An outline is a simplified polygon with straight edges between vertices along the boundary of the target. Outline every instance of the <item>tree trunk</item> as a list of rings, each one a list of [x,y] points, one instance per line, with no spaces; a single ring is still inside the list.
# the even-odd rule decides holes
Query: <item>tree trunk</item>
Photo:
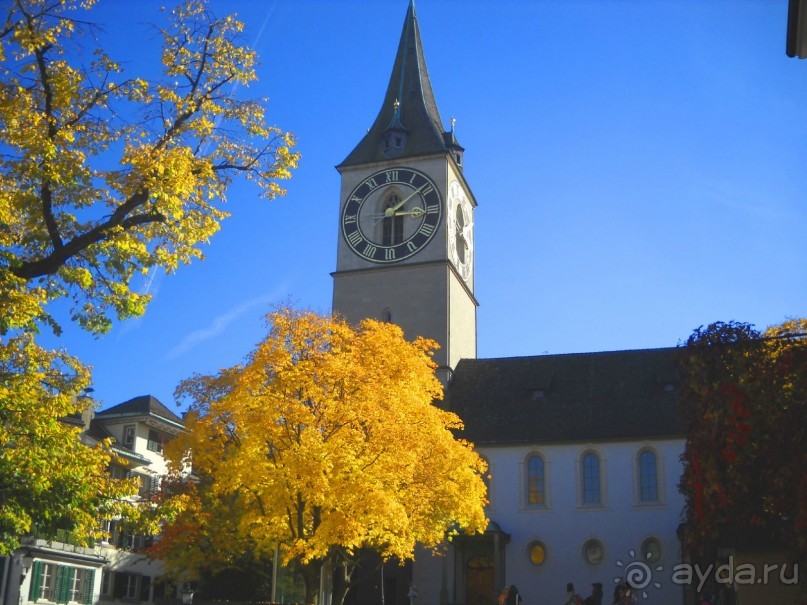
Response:
[[[305,587],[305,605],[316,605],[320,582],[321,561],[315,560],[305,565],[300,565],[300,573],[303,579]]]
[[[341,560],[337,565],[334,575],[334,584],[332,605],[343,605],[345,598],[351,587],[351,579],[355,566]]]

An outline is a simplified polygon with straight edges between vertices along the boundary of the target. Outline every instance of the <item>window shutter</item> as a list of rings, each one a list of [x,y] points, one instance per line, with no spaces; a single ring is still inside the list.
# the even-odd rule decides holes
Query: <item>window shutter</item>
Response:
[[[34,561],[32,568],[32,578],[29,593],[29,601],[35,601],[39,598],[40,594],[43,570],[43,561]]]
[[[150,486],[150,495],[153,499],[160,491],[161,485],[161,476],[157,475],[152,478]]]
[[[125,595],[126,581],[126,576],[127,574],[119,572],[115,572],[114,577],[113,596],[116,598],[121,598]]]
[[[65,604],[69,602],[70,590],[75,570],[76,569],[66,566],[59,565],[57,569],[55,589],[55,599],[56,603],[63,603]]]
[[[140,475],[141,486],[138,494],[141,498],[146,499],[150,498],[151,490],[151,477],[148,475]]]
[[[83,603],[86,605],[92,605],[93,601],[94,586],[95,570],[91,569],[85,570],[84,586]]]
[[[140,579],[140,601],[148,602],[149,598],[150,580],[151,580],[150,576],[142,576]]]

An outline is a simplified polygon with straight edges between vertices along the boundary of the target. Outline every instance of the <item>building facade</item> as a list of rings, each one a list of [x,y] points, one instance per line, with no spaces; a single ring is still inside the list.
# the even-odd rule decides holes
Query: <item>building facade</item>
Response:
[[[8,605],[31,603],[71,603],[87,605],[102,603],[116,604],[149,603],[176,596],[176,588],[166,583],[161,562],[147,558],[143,550],[150,545],[151,537],[124,532],[116,520],[101,522],[107,538],[89,547],[76,546],[65,541],[28,536],[12,557],[4,558],[1,568],[3,604]],[[108,470],[115,478],[136,477],[140,479],[139,493],[132,496],[133,501],[148,499],[158,490],[167,470],[162,447],[184,429],[184,421],[151,396],[140,396],[97,413],[87,409],[82,418],[71,418],[81,429],[80,437],[86,445],[93,446],[103,439],[111,439],[117,459]]]
[[[463,169],[463,148],[441,120],[429,78],[414,3],[410,2],[382,107],[371,128],[341,164],[340,219],[332,310],[352,323],[368,317],[400,324],[408,338],[423,336],[437,340],[439,373],[446,386],[446,404],[465,421],[465,435],[489,462],[489,529],[484,535],[456,539],[441,556],[419,552],[412,569],[413,596],[421,605],[493,605],[503,585],[516,584],[526,603],[563,601],[567,582],[573,582],[582,596],[590,595],[592,583],[602,583],[609,603],[616,578],[633,577],[639,597],[657,604],[683,603],[683,588],[672,583],[670,570],[682,560],[677,533],[684,501],[677,490],[685,438],[676,414],[676,375],[673,349],[476,360],[476,299],[474,293],[474,214],[477,203]],[[646,583],[636,572],[646,572]]]
[[[485,535],[456,538],[445,563],[424,553],[414,566],[414,583],[428,602],[490,605],[504,585],[516,585],[526,602],[563,601],[567,581],[573,583],[582,596],[588,596],[596,582],[613,591],[617,578],[632,578],[641,594],[655,603],[680,604],[684,598],[683,587],[672,583],[673,568],[682,561],[678,534],[684,500],[678,490],[684,439],[676,418],[677,384],[673,349],[648,350],[494,359],[461,360],[447,391],[447,404],[465,421],[464,437],[472,441],[489,465],[489,528]]]

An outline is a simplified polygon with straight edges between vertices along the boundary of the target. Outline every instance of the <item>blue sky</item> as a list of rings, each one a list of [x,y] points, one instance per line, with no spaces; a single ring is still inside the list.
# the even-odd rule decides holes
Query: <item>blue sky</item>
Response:
[[[720,320],[746,321],[764,327],[807,312],[807,62],[785,56],[787,0],[580,0],[451,0],[416,0],[416,8],[430,75],[443,121],[455,117],[457,138],[465,148],[465,175],[479,203],[475,219],[479,357],[494,357],[674,346],[699,326]],[[262,316],[275,304],[284,303],[329,312],[338,229],[339,164],[371,125],[383,99],[408,1],[294,0],[212,1],[216,13],[237,12],[261,58],[260,83],[238,94],[270,98],[267,114],[274,124],[297,134],[302,159],[284,198],[266,203],[250,185],[237,184],[227,197],[232,216],[205,249],[206,259],[169,276],[154,274],[141,285],[155,295],[145,317],[116,325],[110,334],[96,341],[70,325],[59,342],[94,368],[95,394],[105,407],[148,392],[171,406],[176,383],[195,372],[208,373],[239,362],[264,335]],[[100,0],[91,18],[104,25],[104,46],[133,71],[159,61],[157,41],[148,24],[160,20],[159,1]]]

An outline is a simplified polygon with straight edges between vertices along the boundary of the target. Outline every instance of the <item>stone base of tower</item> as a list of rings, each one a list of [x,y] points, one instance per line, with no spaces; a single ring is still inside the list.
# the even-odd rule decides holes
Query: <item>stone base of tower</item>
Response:
[[[333,308],[342,318],[354,325],[367,318],[395,323],[403,329],[406,338],[411,340],[419,336],[427,336],[435,340],[440,348],[435,352],[434,359],[440,369],[453,368],[461,358],[476,357],[476,303],[447,261],[435,261],[356,271],[334,272],[334,287]]]

